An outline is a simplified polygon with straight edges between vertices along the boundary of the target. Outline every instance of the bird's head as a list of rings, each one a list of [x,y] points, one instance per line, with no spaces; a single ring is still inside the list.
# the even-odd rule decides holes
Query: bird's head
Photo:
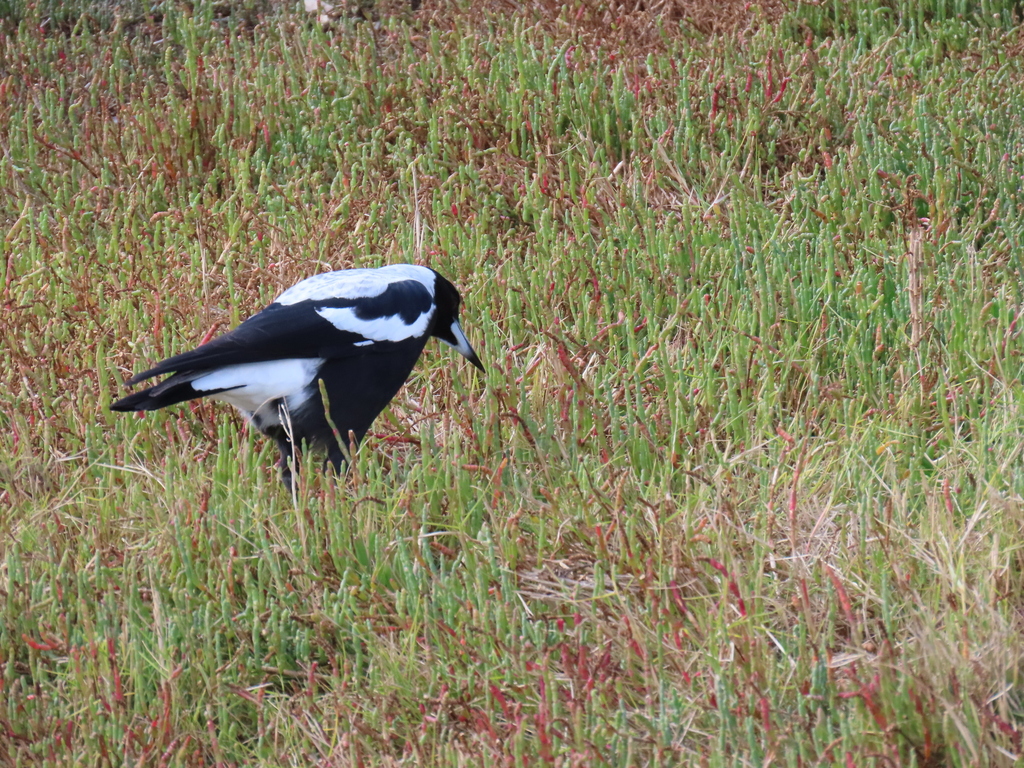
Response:
[[[460,294],[453,284],[435,271],[436,278],[435,287],[436,310],[431,334],[452,347],[483,372],[484,367],[469,342],[458,321],[458,315],[461,302]]]

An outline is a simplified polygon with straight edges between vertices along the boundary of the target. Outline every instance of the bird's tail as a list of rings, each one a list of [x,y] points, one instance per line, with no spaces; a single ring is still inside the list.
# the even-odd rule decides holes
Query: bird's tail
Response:
[[[192,380],[206,372],[201,371],[175,375],[157,385],[124,397],[111,405],[109,410],[122,412],[145,411],[155,410],[189,400],[217,394],[231,388],[196,391],[191,384]]]

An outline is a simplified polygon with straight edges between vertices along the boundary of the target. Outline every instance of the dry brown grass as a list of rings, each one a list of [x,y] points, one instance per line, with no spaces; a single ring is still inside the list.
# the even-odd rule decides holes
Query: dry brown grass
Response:
[[[795,6],[794,0],[765,0],[758,2],[743,0],[640,0],[621,2],[610,0],[577,0],[565,3],[554,0],[535,0],[524,2],[512,0],[484,0],[472,4],[472,14],[496,14],[514,22],[538,26],[558,44],[570,40],[619,51],[621,56],[641,60],[649,53],[663,51],[666,41],[688,32],[703,35],[747,35],[763,26],[776,24],[785,12]],[[427,1],[420,10],[419,15],[442,27],[467,21],[466,8],[461,2]]]

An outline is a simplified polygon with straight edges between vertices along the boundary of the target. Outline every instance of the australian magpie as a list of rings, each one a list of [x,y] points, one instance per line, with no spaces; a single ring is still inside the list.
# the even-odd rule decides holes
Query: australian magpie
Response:
[[[274,302],[232,330],[193,350],[167,359],[128,380],[128,386],[161,374],[173,374],[162,382],[111,404],[111,410],[127,412],[153,410],[195,398],[210,397],[234,405],[256,428],[276,441],[281,454],[282,481],[291,489],[293,449],[303,443],[327,451],[328,460],[339,470],[345,457],[336,435],[348,444],[350,432],[360,441],[374,420],[402,387],[430,336],[438,337],[483,371],[481,363],[457,321],[461,298],[453,284],[429,267],[401,264],[372,269],[347,269],[312,276],[284,291]],[[321,394],[320,381],[329,400],[326,410]]]

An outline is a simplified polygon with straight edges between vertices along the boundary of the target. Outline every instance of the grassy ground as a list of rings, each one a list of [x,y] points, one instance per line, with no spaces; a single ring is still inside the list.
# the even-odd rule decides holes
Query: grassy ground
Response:
[[[382,22],[322,30],[298,15],[170,5],[142,16],[50,15],[54,8],[6,4],[0,52],[0,762],[24,765],[397,765],[1007,766],[1019,763],[1024,733],[1024,473],[1022,463],[1024,44],[1012,2],[949,0],[804,4],[655,3],[657,14],[592,0],[511,5],[427,1],[417,14],[388,5]],[[272,447],[223,406],[199,404],[137,419],[106,410],[130,374],[244,318],[297,279],[326,269],[416,260],[436,267],[464,290],[464,326],[489,369],[485,377],[435,343],[339,484],[310,466],[294,499],[278,485]]]

